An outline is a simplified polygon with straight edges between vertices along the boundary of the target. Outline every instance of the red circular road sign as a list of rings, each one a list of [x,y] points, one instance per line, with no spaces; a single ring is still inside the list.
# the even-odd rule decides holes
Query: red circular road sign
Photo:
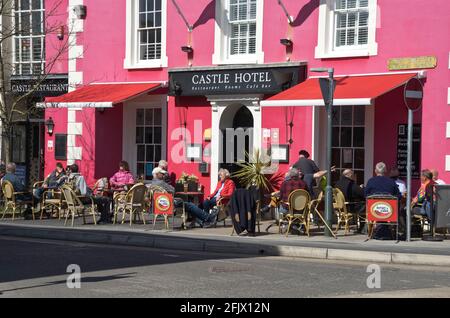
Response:
[[[416,78],[412,78],[406,83],[404,91],[404,98],[406,106],[411,110],[418,110],[422,106],[423,94],[423,86],[420,80]]]

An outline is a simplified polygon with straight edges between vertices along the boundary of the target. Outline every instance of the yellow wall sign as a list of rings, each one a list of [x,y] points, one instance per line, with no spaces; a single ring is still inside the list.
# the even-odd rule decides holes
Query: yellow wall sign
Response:
[[[437,64],[437,58],[434,56],[422,56],[420,57],[395,58],[388,60],[388,69],[392,71],[393,70],[399,70],[420,69],[425,69],[436,68]]]

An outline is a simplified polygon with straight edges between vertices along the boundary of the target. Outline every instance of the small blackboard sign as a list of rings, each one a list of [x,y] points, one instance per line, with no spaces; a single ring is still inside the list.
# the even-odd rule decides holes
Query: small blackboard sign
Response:
[[[26,165],[16,165],[16,170],[15,174],[16,176],[20,181],[23,185],[26,185],[27,173],[27,169]]]
[[[398,127],[397,152],[397,166],[400,173],[400,177],[407,177],[407,152],[408,130],[408,124],[399,124]],[[412,164],[412,178],[420,178],[420,160],[421,138],[421,124],[414,124],[413,129],[413,141]]]

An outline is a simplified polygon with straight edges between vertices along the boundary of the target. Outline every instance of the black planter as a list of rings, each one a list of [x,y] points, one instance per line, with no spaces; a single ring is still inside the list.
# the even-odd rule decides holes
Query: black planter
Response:
[[[188,192],[197,192],[198,190],[198,182],[194,181],[188,181]]]
[[[184,192],[184,184],[182,183],[176,183],[175,186],[175,192]]]

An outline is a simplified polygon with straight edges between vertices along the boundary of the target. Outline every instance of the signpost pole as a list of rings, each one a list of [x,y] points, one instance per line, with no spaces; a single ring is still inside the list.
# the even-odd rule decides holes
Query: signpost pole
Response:
[[[411,238],[411,190],[412,168],[412,159],[413,137],[413,110],[408,108],[408,132],[407,137],[408,135],[407,142],[407,187],[406,210],[406,241],[410,242]]]
[[[334,68],[312,68],[311,72],[328,72],[329,78],[320,78],[319,82],[322,93],[327,114],[327,143],[326,156],[327,182],[325,190],[325,222],[326,220],[325,236],[330,237],[335,236],[330,229],[332,224],[333,214],[333,195],[331,181],[332,176],[331,172],[332,158],[332,121],[333,99],[335,87],[336,84],[334,78]]]
[[[328,102],[326,106],[327,114],[327,156],[326,165],[327,173],[326,196],[326,218],[327,226],[325,230],[325,235],[329,237],[333,235],[329,229],[331,228],[333,215],[333,203],[331,179],[332,179],[331,173],[332,151],[332,109],[333,105],[334,85],[334,69],[328,69],[329,77],[329,98]]]

